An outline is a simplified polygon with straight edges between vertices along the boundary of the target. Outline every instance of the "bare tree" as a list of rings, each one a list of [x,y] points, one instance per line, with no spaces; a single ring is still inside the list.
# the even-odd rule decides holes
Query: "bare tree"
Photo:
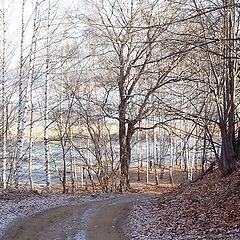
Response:
[[[47,21],[47,29],[46,48],[46,59],[45,57],[46,63],[45,79],[44,88],[44,141],[45,159],[45,163],[46,183],[46,189],[50,191],[51,185],[50,165],[49,152],[49,144],[48,133],[49,123],[48,119],[49,111],[49,100],[48,102],[49,96],[49,84],[50,64],[50,54],[51,38],[50,33],[51,35],[51,28],[50,30],[51,24],[51,9],[52,11],[51,4],[51,0],[48,1]]]
[[[27,96],[27,91],[26,93],[27,87],[25,82],[24,69],[24,57],[23,53],[24,45],[23,47],[24,42],[25,30],[25,24],[24,20],[25,4],[26,0],[22,0],[22,11],[21,32],[21,39],[20,50],[19,81],[19,85],[18,93],[19,91],[18,106],[18,118],[17,133],[17,137],[16,154],[14,166],[15,183],[15,187],[18,192],[20,190],[19,181],[19,172],[21,168],[22,156],[23,147],[23,143],[25,119],[25,99]]]
[[[6,134],[7,128],[7,122],[6,101],[6,77],[5,79],[6,73],[6,27],[5,6],[5,1],[3,0],[2,3],[1,20],[2,24],[1,29],[2,27],[2,50],[1,67],[2,65],[1,72],[1,93],[2,99],[1,103],[2,107],[2,119],[1,123],[2,123],[1,129],[1,133],[2,139],[1,138],[2,156],[2,177],[3,189],[6,189],[7,185],[6,176],[7,158],[6,160],[7,150],[7,132]]]
[[[30,189],[33,189],[32,168],[32,161],[33,145],[33,141],[34,121],[34,109],[33,88],[34,82],[36,79],[36,68],[35,70],[36,60],[37,42],[38,36],[37,36],[39,28],[39,4],[38,0],[37,0],[35,4],[34,10],[33,13],[33,25],[32,38],[30,47],[29,58],[29,74],[28,72],[29,78],[29,110],[30,114],[29,118],[29,141],[28,152],[29,150],[28,158],[29,164],[28,168],[29,174],[29,181]]]
[[[88,22],[91,36],[98,40],[98,44],[92,43],[93,49],[95,53],[102,54],[99,58],[102,63],[102,56],[110,62],[105,69],[109,76],[114,76],[113,79],[116,87],[109,88],[104,102],[109,104],[103,106],[103,110],[107,116],[118,120],[121,170],[120,191],[124,191],[130,188],[129,179],[129,166],[131,159],[131,143],[132,137],[137,129],[137,125],[140,121],[148,116],[154,108],[151,96],[160,88],[177,79],[169,74],[177,67],[181,58],[178,54],[173,54],[173,49],[168,48],[166,31],[170,25],[171,19],[174,17],[175,11],[169,11],[170,5],[157,1],[151,4],[146,1],[138,2],[130,1],[102,1],[101,4],[95,4],[97,18],[88,17]],[[116,97],[114,99],[115,103],[110,102],[111,92],[118,95],[118,104]],[[109,112],[109,107],[115,105],[115,109]],[[162,52],[162,48],[169,49],[165,51],[166,55]],[[100,68],[104,68],[103,64]]]
[[[238,30],[238,25],[236,15],[237,2],[230,0],[225,0],[217,6],[205,5],[201,4],[197,1],[193,1],[195,5],[196,10],[199,15],[201,29],[203,33],[203,42],[205,45],[204,50],[209,69],[203,69],[207,75],[207,84],[209,93],[213,96],[217,119],[214,120],[218,127],[221,140],[221,152],[220,157],[216,156],[219,168],[225,177],[236,170],[236,161],[238,157],[238,131],[236,118],[237,114],[236,99],[237,90],[238,86],[237,82],[239,71],[239,64],[237,60],[237,56],[238,52],[237,48]],[[207,6],[210,7],[211,11],[207,10]],[[218,29],[218,35],[215,34]],[[216,25],[212,25],[213,21]],[[207,129],[209,134],[211,132]],[[208,14],[205,12],[211,12]]]

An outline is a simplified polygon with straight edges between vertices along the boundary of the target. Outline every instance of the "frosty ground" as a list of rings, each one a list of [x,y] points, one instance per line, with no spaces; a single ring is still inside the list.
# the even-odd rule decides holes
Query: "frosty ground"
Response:
[[[17,195],[5,194],[5,198],[2,202],[1,209],[1,224],[2,239],[20,240],[31,239],[74,239],[78,240],[83,239],[112,239],[116,240],[121,239],[126,239],[122,232],[124,231],[126,235],[131,235],[127,229],[128,223],[127,219],[130,204],[141,199],[150,200],[148,195],[144,194],[113,194],[93,194],[82,196],[77,196],[53,194],[44,194],[39,195],[33,194]],[[12,225],[10,222],[17,220]],[[7,225],[9,229],[5,232]]]
[[[226,178],[221,177],[219,172],[217,171],[201,180],[190,184],[185,184],[176,189],[169,194],[163,194],[160,197],[150,201],[140,202],[132,207],[131,213],[129,217],[131,229],[132,239],[137,239],[142,240],[146,239],[179,240],[190,240],[200,239],[213,240],[217,239],[222,240],[240,240],[240,172],[239,170]]]
[[[126,235],[125,239],[154,240],[177,239],[212,239],[235,240],[240,239],[240,173],[239,171],[226,178],[221,178],[217,172],[204,178],[203,180],[190,184],[185,184],[169,193],[162,193],[158,195],[148,194],[141,195],[132,193],[126,194],[119,194],[115,193],[107,194],[100,194],[98,193],[74,196],[69,194],[65,195],[59,194],[39,194],[35,192],[18,194],[1,192],[0,197],[0,210],[1,214],[0,221],[0,228],[1,236],[12,221],[32,215],[54,207],[98,203],[96,202],[112,205],[116,205],[125,201],[131,203],[128,216],[122,224],[126,231]],[[74,240],[86,239],[83,231],[75,235]],[[148,189],[152,188],[149,184]],[[122,199],[121,201],[116,199]]]

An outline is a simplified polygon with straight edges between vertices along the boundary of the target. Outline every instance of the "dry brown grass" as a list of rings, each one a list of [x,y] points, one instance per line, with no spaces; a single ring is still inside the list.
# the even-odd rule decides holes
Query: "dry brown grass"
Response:
[[[147,184],[146,179],[146,172],[144,168],[140,168],[140,181],[137,181],[138,176],[137,171],[137,169],[132,169],[130,172],[131,187],[133,188],[133,191],[143,193],[160,194],[171,191],[172,190],[176,188],[181,184],[185,182],[186,182],[186,174],[183,170],[176,166],[173,171],[173,184],[170,183],[169,175],[169,171],[167,168],[164,172],[163,177],[162,179],[158,179],[158,184],[156,184],[156,181],[154,175],[154,171],[153,169],[149,171],[149,180]]]

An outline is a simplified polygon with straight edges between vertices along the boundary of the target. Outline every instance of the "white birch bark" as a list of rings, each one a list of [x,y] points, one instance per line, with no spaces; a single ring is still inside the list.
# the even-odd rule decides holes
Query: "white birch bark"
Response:
[[[192,137],[189,138],[188,151],[188,157],[187,161],[188,165],[187,163],[188,175],[188,180],[190,180],[191,181],[193,177],[193,166],[194,162],[193,158],[194,159],[192,147]]]
[[[77,173],[76,162],[76,158],[73,145],[73,132],[71,128],[71,112],[69,115],[69,127],[68,131],[70,134],[70,142],[69,140],[70,146],[70,158],[71,174],[71,181],[72,189],[72,193],[75,193],[77,189]]]
[[[157,169],[157,147],[156,136],[154,128],[153,130],[153,162],[154,172],[155,184],[158,185],[159,183]]]
[[[24,100],[25,90],[26,86],[24,86],[24,78],[23,69],[24,65],[23,54],[23,46],[24,40],[25,26],[24,22],[25,0],[23,0],[22,3],[22,20],[21,24],[22,30],[21,34],[20,55],[19,75],[19,79],[18,94],[19,94],[18,101],[18,115],[17,134],[16,153],[13,166],[14,170],[14,177],[15,187],[17,191],[20,191],[19,182],[19,173],[21,166],[22,159],[23,143],[24,131],[25,123]]]
[[[84,171],[83,164],[83,160],[80,160],[80,175],[81,187],[83,190],[84,186]]]
[[[81,157],[79,161],[80,167],[79,165],[80,179],[80,183],[81,189],[84,189],[84,161]],[[80,122],[79,122],[78,128],[80,131],[82,127]],[[78,144],[79,144],[80,147],[82,145],[81,138]],[[85,157],[85,152],[83,154]]]
[[[33,142],[32,138],[33,128],[33,123],[32,125],[33,121],[33,107],[31,106],[30,116],[31,126],[30,124],[29,140],[29,153],[28,158],[29,164],[28,169],[29,185],[31,190],[33,189],[33,185],[32,172],[32,156]],[[30,100],[32,103],[32,89],[29,91],[31,91],[30,96]]]
[[[48,3],[47,30],[46,49],[46,72],[45,76],[44,93],[44,142],[45,162],[45,172],[46,176],[45,180],[46,184],[46,190],[51,190],[51,179],[50,164],[49,145],[49,136],[48,138],[49,123],[49,82],[50,54],[50,28],[51,4],[51,0],[49,0]]]
[[[173,182],[173,170],[174,154],[173,143],[173,139],[172,132],[170,132],[170,156],[169,171],[169,176],[170,184],[174,183]]]
[[[72,189],[72,193],[76,193],[75,192],[77,189],[77,178],[76,163],[75,154],[73,150],[73,146],[71,143],[70,150],[70,156],[71,172],[71,179]],[[71,133],[71,142],[73,141],[72,136],[72,130]]]
[[[137,145],[137,150],[138,166],[138,172],[137,181],[140,181],[141,180],[140,175],[140,164],[142,160],[142,154],[141,143],[139,135],[139,131],[138,129],[137,136],[137,142],[138,140]]]
[[[198,170],[198,150],[197,152],[198,146],[198,141],[196,138],[194,146],[194,174],[197,174]]]
[[[5,80],[6,64],[5,56],[6,52],[6,28],[5,9],[5,0],[3,0],[2,3],[2,80],[1,84],[2,90],[2,175],[3,189],[6,189],[7,186],[6,171],[7,164],[6,159],[6,147],[7,149],[6,140],[6,133],[7,129],[6,125],[7,121],[6,111],[6,93],[5,84],[6,78]]]
[[[39,4],[36,0],[34,12],[33,27],[33,32],[31,46],[30,52],[29,67],[29,90],[30,110],[30,120],[29,139],[29,153],[28,157],[29,163],[28,169],[29,177],[29,184],[31,191],[33,188],[32,169],[32,158],[33,142],[33,138],[32,140],[33,134],[33,115],[34,111],[33,98],[33,88],[35,69],[35,65],[37,38],[37,29],[38,31],[37,21]]]
[[[149,140],[147,130],[146,132],[146,183],[150,182],[149,181]]]

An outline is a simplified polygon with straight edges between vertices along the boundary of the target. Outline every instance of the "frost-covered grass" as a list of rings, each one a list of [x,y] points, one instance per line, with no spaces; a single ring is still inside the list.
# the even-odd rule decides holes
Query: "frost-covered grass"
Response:
[[[128,229],[126,233],[134,240],[171,240],[193,240],[197,239],[206,240],[210,239],[213,240],[240,240],[240,190],[239,186],[240,170],[230,177],[222,180],[217,174],[208,176],[203,180],[176,190],[171,193],[155,196],[140,194],[135,195],[128,194],[128,202],[131,197],[133,202],[129,217],[126,221]],[[9,224],[18,218],[25,217],[54,207],[84,203],[90,201],[100,201],[106,199],[111,199],[113,205],[115,200],[125,196],[121,194],[94,194],[76,196],[59,194],[20,194],[0,193],[0,238],[7,226]],[[85,234],[82,228],[74,238],[76,240],[81,240],[85,239]],[[85,211],[82,217],[86,219],[92,209]]]

